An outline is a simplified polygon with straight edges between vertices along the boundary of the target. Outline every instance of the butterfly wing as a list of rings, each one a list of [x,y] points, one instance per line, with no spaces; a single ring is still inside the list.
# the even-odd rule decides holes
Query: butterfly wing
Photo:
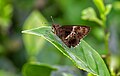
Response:
[[[73,26],[73,31],[77,36],[80,40],[81,39],[86,36],[89,32],[90,31],[90,27],[88,26]]]
[[[69,47],[73,46],[74,48],[78,43],[79,45],[80,39],[81,39],[87,35],[90,30],[90,27],[86,26],[72,26],[72,30],[70,34],[65,38],[67,41],[68,48]]]
[[[53,26],[55,27],[53,28],[58,28],[56,29],[54,31],[56,32],[54,32],[65,44],[69,47],[73,46],[74,48],[78,43],[79,45],[80,39],[81,39],[86,35],[87,35],[90,30],[90,27],[86,26],[77,26],[71,25],[73,26],[68,25],[60,26],[59,24],[59,28],[56,27],[58,26],[56,25]]]
[[[61,26],[59,29],[62,36],[65,38],[70,34],[73,28],[73,26]]]
[[[67,38],[66,40],[65,38],[70,34],[72,30],[72,26],[62,26],[56,30],[56,34],[65,44],[66,45],[69,47],[71,46],[68,42]]]

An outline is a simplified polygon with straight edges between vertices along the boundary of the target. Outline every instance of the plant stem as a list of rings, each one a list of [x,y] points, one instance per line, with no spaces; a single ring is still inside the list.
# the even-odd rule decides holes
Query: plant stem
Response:
[[[105,36],[104,38],[105,48],[106,53],[105,51],[106,54],[104,59],[107,66],[108,68],[109,63],[108,65],[107,61],[109,58],[109,38],[110,34],[107,29],[106,24],[106,15],[104,13],[101,18],[103,23],[104,28],[103,26]],[[109,71],[110,73],[110,68]]]
[[[105,49],[108,54],[109,52],[109,35],[110,35],[108,31],[107,32],[106,23],[106,15],[105,14],[101,14],[101,18],[103,25],[102,24],[103,27],[102,28],[104,29],[105,39],[104,37]]]

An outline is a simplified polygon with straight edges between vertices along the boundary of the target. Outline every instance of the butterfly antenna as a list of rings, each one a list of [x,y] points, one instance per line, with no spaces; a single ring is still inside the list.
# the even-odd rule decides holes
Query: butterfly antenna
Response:
[[[52,22],[55,23],[52,16],[51,15]]]

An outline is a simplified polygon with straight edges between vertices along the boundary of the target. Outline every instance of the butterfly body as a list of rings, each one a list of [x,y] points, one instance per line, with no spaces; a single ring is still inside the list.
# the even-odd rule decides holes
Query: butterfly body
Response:
[[[56,34],[65,44],[66,45],[70,48],[71,46],[74,47],[78,44],[79,44],[80,40],[86,35],[87,35],[90,30],[90,27],[86,26],[72,25],[73,26],[67,25],[61,26],[58,24],[54,24],[52,25],[53,33]]]

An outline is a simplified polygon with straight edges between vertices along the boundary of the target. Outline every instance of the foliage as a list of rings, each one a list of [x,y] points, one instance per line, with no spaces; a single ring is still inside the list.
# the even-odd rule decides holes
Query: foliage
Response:
[[[28,63],[24,65],[23,68],[23,76],[50,76],[50,74],[52,70],[56,70],[56,69],[50,66],[44,64],[34,63]]]
[[[44,39],[34,36],[30,35],[23,35],[24,43],[26,47],[27,52],[29,57],[35,56],[37,53],[38,55],[38,53],[40,49],[43,45],[44,43]],[[33,12],[32,13],[29,17],[24,24],[23,30],[24,28],[24,30],[27,29],[31,29],[37,27],[39,27],[39,25],[45,25],[41,23],[47,23],[47,22],[43,16],[37,11],[35,11]]]
[[[0,27],[1,25],[4,30],[8,29],[9,25],[10,27],[11,22],[11,18],[13,9],[11,3],[10,5],[9,1],[5,0],[0,0],[0,12],[1,10],[0,15]]]
[[[49,72],[45,72],[47,76],[94,76],[94,74],[100,75],[102,74],[106,74],[114,76],[119,76],[120,74],[120,50],[119,52],[120,46],[120,32],[119,28],[120,22],[120,1],[116,0],[60,0],[0,0],[0,76],[17,76],[26,75],[39,74],[36,76],[38,76],[43,73],[38,73],[40,72],[44,72],[49,69]],[[58,37],[51,32],[51,21],[50,16],[53,16],[54,22],[59,24],[62,25],[87,25],[91,27],[91,30],[87,37],[84,38],[79,45],[75,48],[70,48],[66,47]],[[21,31],[24,31],[25,34],[21,33]],[[46,28],[49,31],[45,32]],[[41,68],[45,70],[41,71]],[[34,36],[36,35],[36,32],[38,36]],[[45,67],[45,69],[43,68],[41,67]],[[35,35],[30,35],[33,34]],[[50,44],[52,43],[53,45]],[[53,70],[56,69],[58,70]]]
[[[57,48],[65,55],[73,61],[75,65],[79,68],[87,71],[92,73],[96,75],[103,76],[109,76],[109,73],[104,63],[100,57],[95,51],[95,50],[90,47],[85,41],[81,40],[80,46],[79,44],[77,47],[73,48],[69,48],[63,44],[61,40],[53,34],[50,28],[48,27],[39,27],[41,28],[37,28],[29,30],[21,31],[24,33],[32,34],[34,35],[41,36],[50,42]]]
[[[106,26],[107,28],[106,22],[107,16],[109,13],[112,7],[112,6],[113,5],[109,4],[105,6],[102,0],[93,0],[94,3],[98,9],[100,18],[98,18],[96,13],[94,9],[91,7],[86,8],[88,9],[83,10],[83,14],[82,19],[86,20],[93,21],[99,24],[103,30],[105,37],[104,37],[105,51],[107,51],[108,54],[109,49],[108,48],[109,46],[108,45],[109,41],[108,43],[109,38],[109,34],[111,33],[107,32],[106,33],[107,29]]]

